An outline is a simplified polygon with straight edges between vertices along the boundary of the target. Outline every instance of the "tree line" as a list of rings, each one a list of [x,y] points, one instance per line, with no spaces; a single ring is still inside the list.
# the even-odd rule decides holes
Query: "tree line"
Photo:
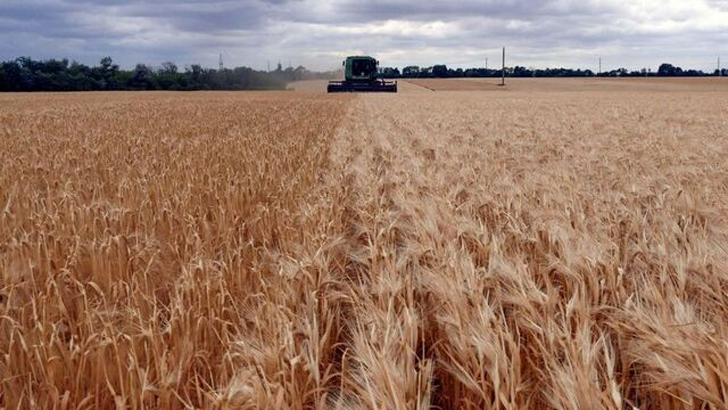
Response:
[[[667,63],[662,63],[656,72],[646,68],[631,71],[624,68],[620,68],[599,73],[594,72],[588,69],[554,68],[539,69],[527,68],[522,66],[506,67],[504,72],[507,77],[628,77],[678,76],[691,77],[714,76],[720,75],[728,76],[728,69],[721,69],[720,73],[717,68],[713,73],[708,73],[694,69],[686,69]],[[461,68],[455,69],[449,68],[445,65],[435,65],[430,67],[408,66],[401,69],[394,67],[381,67],[379,75],[383,78],[447,78],[470,77],[502,77],[503,69],[469,68],[465,69]]]
[[[95,66],[89,66],[66,59],[35,60],[29,57],[22,57],[0,63],[0,91],[94,91],[117,90],[177,90],[182,91],[205,90],[284,90],[289,82],[313,79],[330,79],[341,75],[336,72],[312,72],[301,66],[284,68],[279,64],[274,71],[259,71],[246,67],[211,69],[194,64],[180,69],[175,63],[167,62],[156,68],[145,64],[137,64],[133,69],[123,70],[109,57],[105,57]],[[596,73],[588,69],[555,68],[535,69],[520,66],[506,67],[505,75],[509,77],[620,77],[687,76],[694,77],[716,75],[728,76],[728,69],[706,73],[700,70],[686,69],[663,62],[655,72],[648,69],[633,71],[622,68]],[[378,74],[382,78],[446,78],[469,77],[501,77],[504,72],[500,69],[472,68],[453,69],[441,64],[428,67],[407,66],[402,69],[390,67],[381,67]]]
[[[172,62],[163,63],[160,67],[154,67],[144,64],[137,64],[133,69],[127,70],[122,69],[109,57],[105,57],[95,66],[89,66],[64,59],[35,60],[29,57],[21,57],[13,60],[0,63],[0,91],[12,92],[33,91],[95,91],[118,90],[177,90],[182,91],[205,90],[283,90],[289,82],[309,79],[328,78],[332,73],[317,73],[311,72],[302,67],[283,69],[280,64],[271,72],[259,71],[246,67],[238,67],[230,69],[211,69],[196,65],[191,65],[181,69]]]

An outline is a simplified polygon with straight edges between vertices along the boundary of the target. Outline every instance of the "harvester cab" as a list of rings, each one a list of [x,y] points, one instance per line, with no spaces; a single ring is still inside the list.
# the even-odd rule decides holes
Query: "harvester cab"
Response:
[[[378,61],[372,57],[366,56],[349,56],[343,63],[345,77],[344,81],[330,81],[327,88],[328,93],[337,92],[397,92],[397,81],[389,82],[378,78]]]

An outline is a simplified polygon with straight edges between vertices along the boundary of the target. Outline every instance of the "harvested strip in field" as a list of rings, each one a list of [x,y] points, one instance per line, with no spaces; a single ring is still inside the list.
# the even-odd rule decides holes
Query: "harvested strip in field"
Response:
[[[495,91],[504,90],[499,87],[499,81],[501,80],[491,78],[485,79],[448,79],[426,78],[420,79],[411,79],[403,80],[404,83],[407,83],[422,87],[432,91]]]
[[[675,77],[629,78],[610,77],[564,78],[506,78],[506,87],[499,87],[501,78],[429,78],[399,79],[400,84],[411,86],[402,90],[408,92],[417,87],[421,87],[434,91],[475,91],[488,92],[491,97],[495,91],[513,91],[529,93],[556,92],[588,92],[593,93],[610,92],[618,92],[634,93],[639,91],[653,93],[657,95],[671,93],[681,93],[678,95],[687,95],[702,92],[728,92],[728,82],[723,78],[710,77],[700,78]]]

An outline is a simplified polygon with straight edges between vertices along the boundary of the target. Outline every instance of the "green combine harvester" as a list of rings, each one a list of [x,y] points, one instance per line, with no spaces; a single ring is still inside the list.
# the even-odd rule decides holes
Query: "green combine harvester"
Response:
[[[345,81],[330,81],[327,88],[328,93],[343,92],[397,92],[397,81],[390,82],[377,78],[379,62],[374,58],[367,56],[349,56],[343,63],[345,70]]]

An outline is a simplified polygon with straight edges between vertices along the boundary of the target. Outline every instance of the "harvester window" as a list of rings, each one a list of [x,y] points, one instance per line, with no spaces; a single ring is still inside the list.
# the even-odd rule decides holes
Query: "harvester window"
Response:
[[[372,71],[373,71],[372,66],[372,61],[368,60],[354,60],[352,68],[353,75],[360,77],[369,76]]]

